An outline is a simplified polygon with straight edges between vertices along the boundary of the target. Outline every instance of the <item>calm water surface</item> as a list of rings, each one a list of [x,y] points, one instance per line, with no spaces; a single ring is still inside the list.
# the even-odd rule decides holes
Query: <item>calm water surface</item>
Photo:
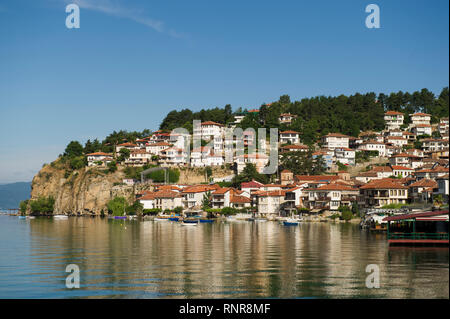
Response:
[[[70,218],[64,221],[42,218],[23,220],[10,216],[0,216],[0,298],[311,298],[449,298],[449,248],[389,248],[384,234],[375,234],[360,230],[356,224],[306,223],[296,227],[286,227],[274,222],[246,222],[202,224],[196,227],[185,227],[173,222],[125,221],[96,218]],[[67,289],[65,285],[67,264],[77,264],[80,269],[80,289]],[[380,269],[380,289],[365,288],[367,264],[377,264]]]

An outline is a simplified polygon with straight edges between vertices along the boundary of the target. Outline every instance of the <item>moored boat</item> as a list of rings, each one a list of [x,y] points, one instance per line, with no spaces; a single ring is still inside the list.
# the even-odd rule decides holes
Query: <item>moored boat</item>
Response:
[[[284,226],[297,226],[299,225],[299,221],[296,219],[292,219],[290,218],[283,221],[283,223]]]
[[[54,215],[53,218],[56,219],[60,220],[67,219],[68,219],[68,216],[66,215]]]
[[[114,219],[123,219],[121,220],[126,219],[127,219],[127,216],[114,216]]]
[[[26,219],[26,216],[18,216],[18,219]]]
[[[200,223],[212,223],[216,220],[213,219],[199,219]]]
[[[186,219],[182,221],[181,225],[186,226],[195,226],[199,224],[199,220],[197,219]]]

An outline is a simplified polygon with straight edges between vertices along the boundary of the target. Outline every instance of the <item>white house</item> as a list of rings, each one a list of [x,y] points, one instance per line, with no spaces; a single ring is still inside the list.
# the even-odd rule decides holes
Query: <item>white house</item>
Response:
[[[107,153],[101,152],[94,152],[96,153],[92,153],[85,155],[87,156],[88,166],[94,166],[99,165],[99,162],[102,162],[102,165],[110,162],[113,160],[112,155]]]
[[[286,131],[280,132],[280,143],[283,144],[288,144],[286,143],[294,144],[298,144],[300,143],[299,134],[298,132],[290,130]]]
[[[415,170],[412,168],[403,166],[393,165],[392,166],[392,175],[396,176],[397,177],[401,176],[402,177],[406,177],[414,173]]]
[[[280,214],[281,206],[284,202],[284,197],[285,199],[286,192],[281,190],[277,190],[275,191],[261,191],[256,194],[258,211],[259,215],[265,217],[269,219],[273,219]]]
[[[155,142],[157,143],[148,144],[145,149],[147,153],[149,153],[155,155],[161,156],[162,152],[163,151],[171,147],[173,145],[166,142]]]
[[[329,133],[321,138],[321,142],[322,142],[324,147],[333,150],[338,147],[349,148],[349,136],[344,135],[339,133]]]
[[[410,118],[412,122],[412,126],[415,126],[421,124],[425,124],[430,125],[431,118],[431,114],[421,113],[410,114]]]
[[[355,150],[349,148],[345,148],[339,147],[334,149],[335,153],[334,155],[337,163],[339,160],[339,162],[345,165],[355,165]]]
[[[241,155],[236,158],[238,174],[242,172],[248,162],[255,165],[258,172],[262,173],[264,168],[268,163],[269,162],[269,158],[267,155],[263,154],[255,153],[257,154],[247,154]]]
[[[389,130],[393,129],[397,129],[401,127],[401,125],[403,125],[404,118],[404,114],[400,112],[393,111],[389,111],[384,114],[384,118],[387,130],[388,129]]]
[[[389,136],[385,138],[386,143],[389,143],[397,147],[402,147],[408,144],[408,140],[404,138],[401,136]]]
[[[416,124],[415,126],[411,128],[411,131],[412,133],[417,135],[418,136],[423,135],[427,135],[431,136],[432,134],[432,128],[430,124]]]
[[[363,142],[363,143],[359,145],[357,149],[361,151],[378,151],[379,156],[386,156],[386,147],[385,143],[376,141],[375,140],[371,140],[369,141]]]

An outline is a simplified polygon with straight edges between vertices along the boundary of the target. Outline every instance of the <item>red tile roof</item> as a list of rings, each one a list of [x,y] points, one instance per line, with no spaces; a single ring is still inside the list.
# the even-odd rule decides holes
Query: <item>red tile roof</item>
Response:
[[[394,111],[388,111],[384,114],[387,115],[403,115],[405,114],[400,112]]]
[[[360,187],[362,189],[407,189],[407,187],[402,185],[398,182],[393,180],[394,179],[381,179],[379,180],[373,180],[366,184]]]

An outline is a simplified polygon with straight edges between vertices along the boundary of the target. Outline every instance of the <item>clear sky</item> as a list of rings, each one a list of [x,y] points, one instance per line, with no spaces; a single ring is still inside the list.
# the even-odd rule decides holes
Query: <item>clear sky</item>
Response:
[[[449,0],[417,1],[358,1],[319,0],[315,1],[252,1],[171,0],[167,1],[104,0],[0,0],[0,183],[31,180],[43,164],[54,160],[71,140],[102,139],[114,130],[128,130],[157,129],[167,112],[174,109],[189,108],[193,110],[231,104],[234,109],[240,107],[252,108],[276,100],[283,94],[289,94],[292,100],[319,95],[333,95],[372,92],[415,91],[425,87],[437,94],[449,83]],[[381,29],[367,29],[365,6],[374,2],[380,7]],[[67,29],[65,6],[69,3],[78,3],[80,7],[80,29]]]

